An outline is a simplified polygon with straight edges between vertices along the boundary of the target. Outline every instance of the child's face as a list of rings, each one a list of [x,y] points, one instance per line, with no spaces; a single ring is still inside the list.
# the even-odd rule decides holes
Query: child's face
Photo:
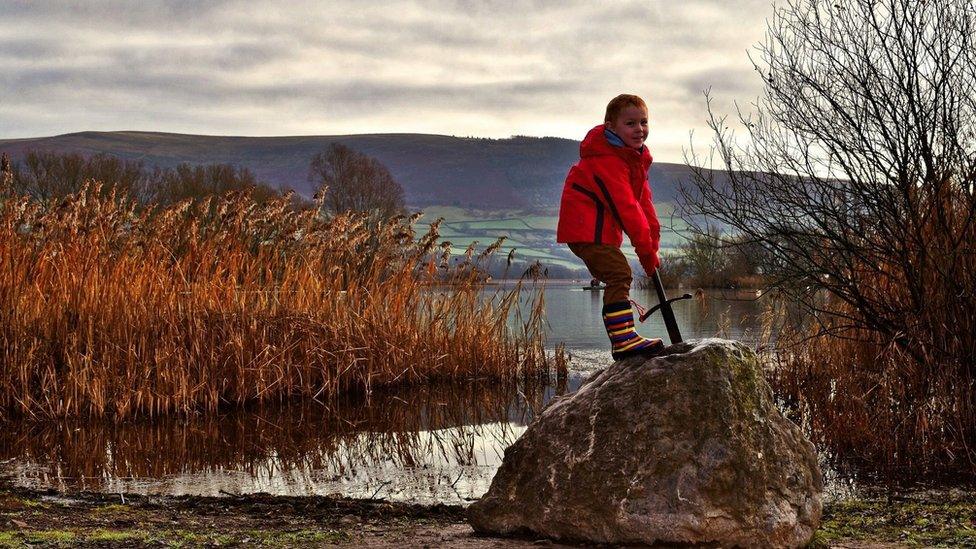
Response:
[[[648,135],[648,114],[646,110],[634,105],[629,105],[620,112],[615,121],[606,123],[606,126],[619,136],[627,146],[634,148],[641,148]]]

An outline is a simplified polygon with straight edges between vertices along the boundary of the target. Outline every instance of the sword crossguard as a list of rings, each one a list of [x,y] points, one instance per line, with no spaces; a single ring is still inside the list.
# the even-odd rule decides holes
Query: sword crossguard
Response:
[[[669,299],[662,303],[660,303],[648,309],[639,315],[639,321],[643,322],[651,315],[658,310],[662,308],[665,304],[669,306],[674,302],[686,299],[690,299],[694,296],[688,293],[681,295],[681,296]]]

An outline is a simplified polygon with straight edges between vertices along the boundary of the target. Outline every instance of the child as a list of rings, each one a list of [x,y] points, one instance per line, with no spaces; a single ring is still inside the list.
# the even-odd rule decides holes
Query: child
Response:
[[[622,232],[626,232],[647,275],[652,275],[659,265],[658,252],[660,236],[660,226],[652,203],[647,173],[653,159],[644,143],[648,133],[648,112],[645,102],[636,95],[619,95],[608,103],[604,123],[590,130],[580,145],[580,161],[570,169],[562,194],[557,232],[557,242],[568,244],[571,251],[581,258],[593,277],[605,283],[603,318],[612,346],[612,355],[615,360],[636,355],[653,355],[663,349],[663,340],[642,338],[636,331],[629,296],[632,274],[627,260],[619,248],[622,242]]]

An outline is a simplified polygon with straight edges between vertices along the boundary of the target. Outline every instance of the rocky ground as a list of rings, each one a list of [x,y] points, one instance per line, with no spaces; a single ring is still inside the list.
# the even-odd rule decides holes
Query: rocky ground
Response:
[[[261,495],[222,498],[112,495],[84,493],[67,495],[16,488],[0,483],[0,547],[210,547],[227,546],[320,547],[325,546],[380,547],[572,547],[537,539],[496,539],[476,536],[465,522],[463,508],[455,506],[423,506],[327,497],[280,497]],[[932,492],[891,499],[882,497],[826,505],[824,521],[815,541],[815,547],[867,548],[872,547],[976,547],[976,496],[972,493]]]

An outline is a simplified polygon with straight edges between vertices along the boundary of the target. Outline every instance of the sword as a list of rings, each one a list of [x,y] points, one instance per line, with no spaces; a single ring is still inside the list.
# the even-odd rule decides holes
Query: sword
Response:
[[[640,313],[639,318],[640,322],[644,322],[648,317],[656,311],[660,310],[672,345],[682,342],[682,338],[671,305],[673,302],[686,299],[691,299],[693,295],[686,293],[676,298],[668,299],[666,295],[658,272],[656,270],[651,277],[653,281],[659,300],[659,304],[645,311]]]

